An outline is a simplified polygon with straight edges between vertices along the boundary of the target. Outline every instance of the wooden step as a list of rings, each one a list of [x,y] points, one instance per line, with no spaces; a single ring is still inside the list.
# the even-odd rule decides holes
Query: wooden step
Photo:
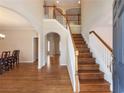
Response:
[[[82,38],[82,35],[80,34],[72,34],[73,37],[80,37],[81,36]]]
[[[80,45],[76,45],[77,48],[87,48],[87,45],[82,45],[78,44]]]
[[[89,54],[90,50],[89,48],[78,48],[78,50],[81,54],[82,53],[88,52]]]
[[[92,56],[93,55],[89,52],[85,53],[80,53],[79,51],[79,58],[91,58]]]
[[[82,79],[104,79],[104,75],[101,71],[97,70],[85,70],[87,71],[83,70],[79,70],[78,73],[79,71],[79,78]]]
[[[78,61],[81,62],[89,62],[87,63],[91,62],[94,62],[95,60],[95,58],[79,58]]]
[[[73,38],[75,42],[76,41],[84,41],[84,39],[82,38]]]
[[[73,38],[82,38],[83,40],[82,36],[73,36]]]
[[[82,46],[86,45],[87,47],[87,44],[86,43],[82,41],[78,41],[78,43],[76,43],[76,47],[78,45],[84,45]],[[79,42],[80,42],[80,43],[79,44]],[[81,42],[82,42],[82,43],[81,44]]]
[[[75,44],[86,44],[85,41],[75,41]]]
[[[90,61],[84,62],[79,61],[78,64],[78,65],[89,64],[96,64],[95,61],[91,62]]]
[[[99,65],[97,64],[83,64],[78,66],[79,70],[99,70]]]
[[[110,90],[110,86],[109,88],[110,84],[108,82],[102,79],[103,80],[97,79],[99,80],[90,79],[92,80],[86,79],[87,80],[83,79],[85,80],[80,80],[80,91],[85,91],[92,92],[92,91],[96,92],[100,91],[101,92],[109,92]]]
[[[90,49],[88,47],[78,48],[80,47],[77,48],[79,52],[83,52],[85,50],[89,52],[90,52]]]
[[[72,34],[73,38],[78,37],[82,37],[82,35],[80,34],[75,35],[77,34],[73,35]]]

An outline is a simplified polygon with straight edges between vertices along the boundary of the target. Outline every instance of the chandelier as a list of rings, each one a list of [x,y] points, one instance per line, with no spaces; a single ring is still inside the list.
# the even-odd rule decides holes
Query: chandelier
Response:
[[[0,39],[4,39],[5,37],[5,35],[0,33]]]

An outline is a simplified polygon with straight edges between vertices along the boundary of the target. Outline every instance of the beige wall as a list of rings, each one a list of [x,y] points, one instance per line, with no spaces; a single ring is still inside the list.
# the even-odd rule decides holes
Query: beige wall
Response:
[[[80,34],[81,32],[81,25],[75,25],[71,24],[70,27],[71,25],[71,30],[73,34]]]
[[[20,56],[20,62],[30,63],[34,61],[33,56],[33,37],[37,36],[36,35],[36,34],[35,30],[31,27],[30,26],[28,27],[22,26],[14,27],[16,26],[11,27],[13,26],[7,27],[8,26],[4,27],[0,27],[0,33],[2,33],[6,35],[6,38],[4,40],[0,40],[0,52],[3,51],[7,50],[12,51],[15,49],[19,49],[21,51]]]
[[[35,29],[38,33],[39,31],[38,35],[39,39],[39,48],[38,51],[39,49],[38,59],[39,57],[38,62],[38,67],[39,69],[42,68],[45,63],[44,47],[43,44],[44,43],[43,39],[44,41],[43,36],[43,2],[44,4],[43,0],[0,0],[0,6],[3,7],[4,7],[13,11],[24,17],[27,21],[28,19],[29,24],[30,22],[31,24]]]
[[[81,0],[81,6],[82,18],[81,16],[82,20],[82,33],[88,43],[89,36],[89,32],[93,30],[97,32],[112,48],[112,8],[113,0]]]

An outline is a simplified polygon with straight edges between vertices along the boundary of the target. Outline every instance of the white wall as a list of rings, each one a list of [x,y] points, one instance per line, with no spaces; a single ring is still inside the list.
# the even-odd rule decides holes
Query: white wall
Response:
[[[76,75],[75,66],[76,68],[75,63],[75,52],[73,43],[70,32],[68,32],[68,36],[67,49],[67,66],[70,78],[72,85],[74,93],[76,92],[76,80],[75,73]]]
[[[112,8],[113,0],[82,0],[81,3],[82,21],[82,33],[84,37],[88,44],[89,36],[89,32],[95,30],[93,31],[97,31],[97,32],[100,36],[101,37],[112,47]]]
[[[44,39],[48,33],[54,32],[58,34],[59,34],[60,38],[60,65],[67,65],[67,54],[66,56],[67,52],[67,30],[57,21],[53,19],[44,19]],[[44,49],[45,51],[45,48]]]
[[[71,30],[73,34],[80,34],[81,32],[81,25],[72,25],[71,23],[70,27],[71,25]]]
[[[12,27],[7,27],[7,26],[4,28],[0,27],[0,33],[2,33],[6,35],[6,38],[4,40],[0,40],[0,51],[7,51],[7,50],[12,52],[14,50],[20,50],[20,63],[32,63],[34,62],[33,55],[33,37],[37,36],[36,35],[36,32],[33,28],[29,27],[19,26],[21,27],[14,27],[16,26]]]

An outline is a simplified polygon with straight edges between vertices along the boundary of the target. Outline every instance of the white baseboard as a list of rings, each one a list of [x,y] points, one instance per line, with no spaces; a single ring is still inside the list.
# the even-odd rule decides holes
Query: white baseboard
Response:
[[[67,64],[62,64],[60,63],[61,66],[67,66]]]
[[[33,63],[35,61],[21,61],[18,63]]]
[[[39,66],[38,65],[38,69],[41,69],[43,67]]]

